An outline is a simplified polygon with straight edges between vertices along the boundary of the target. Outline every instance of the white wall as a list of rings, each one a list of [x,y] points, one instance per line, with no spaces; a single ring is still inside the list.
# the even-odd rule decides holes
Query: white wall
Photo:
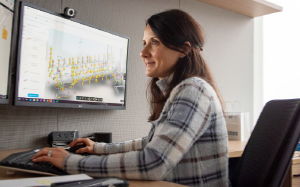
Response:
[[[264,105],[263,96],[264,89],[263,74],[263,65],[264,67],[263,60],[263,53],[264,55],[263,46],[263,17],[257,17],[259,18],[254,18],[254,63],[253,61],[254,69],[254,83],[253,87],[254,87],[253,95],[254,99],[253,105],[253,123],[255,124],[261,112]]]
[[[185,0],[181,2],[181,9],[190,13],[200,24],[204,29],[206,33],[206,45],[205,43],[203,54],[211,69],[225,102],[228,101],[233,102],[237,101],[241,104],[239,105],[236,102],[233,110],[231,106],[226,107],[230,113],[231,110],[246,112],[250,112],[250,124],[253,124],[254,98],[254,19],[200,2],[193,0]]]

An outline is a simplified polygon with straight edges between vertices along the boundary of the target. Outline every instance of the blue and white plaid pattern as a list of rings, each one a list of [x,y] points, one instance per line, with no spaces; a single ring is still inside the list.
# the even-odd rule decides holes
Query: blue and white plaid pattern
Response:
[[[217,96],[212,87],[202,79],[194,77],[183,81],[173,89],[169,98],[166,103],[160,116],[156,121],[152,121],[152,129],[147,137],[120,143],[113,143],[109,144],[101,143],[96,143],[94,149],[97,156],[88,156],[84,157],[80,155],[70,154],[64,159],[64,170],[70,174],[85,173],[94,177],[109,177],[114,176],[126,179],[147,180],[164,180],[190,186],[213,187],[228,187],[228,166],[227,133],[226,126],[221,106]],[[163,92],[168,81],[164,79],[156,82]]]

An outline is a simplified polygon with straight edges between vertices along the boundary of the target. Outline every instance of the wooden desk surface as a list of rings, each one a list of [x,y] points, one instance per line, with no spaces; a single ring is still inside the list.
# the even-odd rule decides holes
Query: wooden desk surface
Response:
[[[42,177],[46,175],[30,173],[27,172],[17,171],[16,170],[14,174],[7,174],[7,170],[3,168],[0,168],[0,180],[11,179],[29,178],[36,177]],[[153,186],[174,187],[183,187],[183,185],[181,185],[173,183],[161,181],[140,181],[130,180],[130,187],[147,187]],[[228,148],[229,152],[228,155],[230,158],[235,157],[240,157],[242,154],[247,142],[235,141],[229,141],[228,144]],[[0,160],[4,159],[4,158],[13,153],[18,152],[25,151],[29,149],[13,149],[11,150],[0,150]]]
[[[228,141],[228,154],[229,158],[237,157],[241,157],[242,154],[247,143],[246,141]]]
[[[294,159],[293,157],[292,164],[300,164],[300,157],[295,157]]]

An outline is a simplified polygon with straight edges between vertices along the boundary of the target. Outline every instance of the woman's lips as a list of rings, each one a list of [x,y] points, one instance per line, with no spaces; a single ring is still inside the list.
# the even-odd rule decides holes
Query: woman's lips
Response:
[[[150,66],[156,63],[154,62],[148,62],[147,61],[146,66]]]

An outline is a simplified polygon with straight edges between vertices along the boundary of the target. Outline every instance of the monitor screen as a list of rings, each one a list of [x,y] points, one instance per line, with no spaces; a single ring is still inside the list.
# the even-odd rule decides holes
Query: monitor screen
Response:
[[[18,58],[17,89],[15,101],[15,105],[38,106],[82,108],[115,109],[125,109],[126,97],[126,77],[128,54],[129,38],[124,36],[101,29],[75,19],[69,19],[59,14],[22,2],[20,12]]]
[[[14,6],[15,0],[0,0],[0,3],[8,8],[8,9],[13,10],[14,10]]]
[[[10,66],[11,44],[11,40],[13,17],[13,13],[9,8],[5,6],[0,2],[0,58],[0,89],[0,104],[5,104],[9,103],[9,98],[10,68],[9,70]]]

